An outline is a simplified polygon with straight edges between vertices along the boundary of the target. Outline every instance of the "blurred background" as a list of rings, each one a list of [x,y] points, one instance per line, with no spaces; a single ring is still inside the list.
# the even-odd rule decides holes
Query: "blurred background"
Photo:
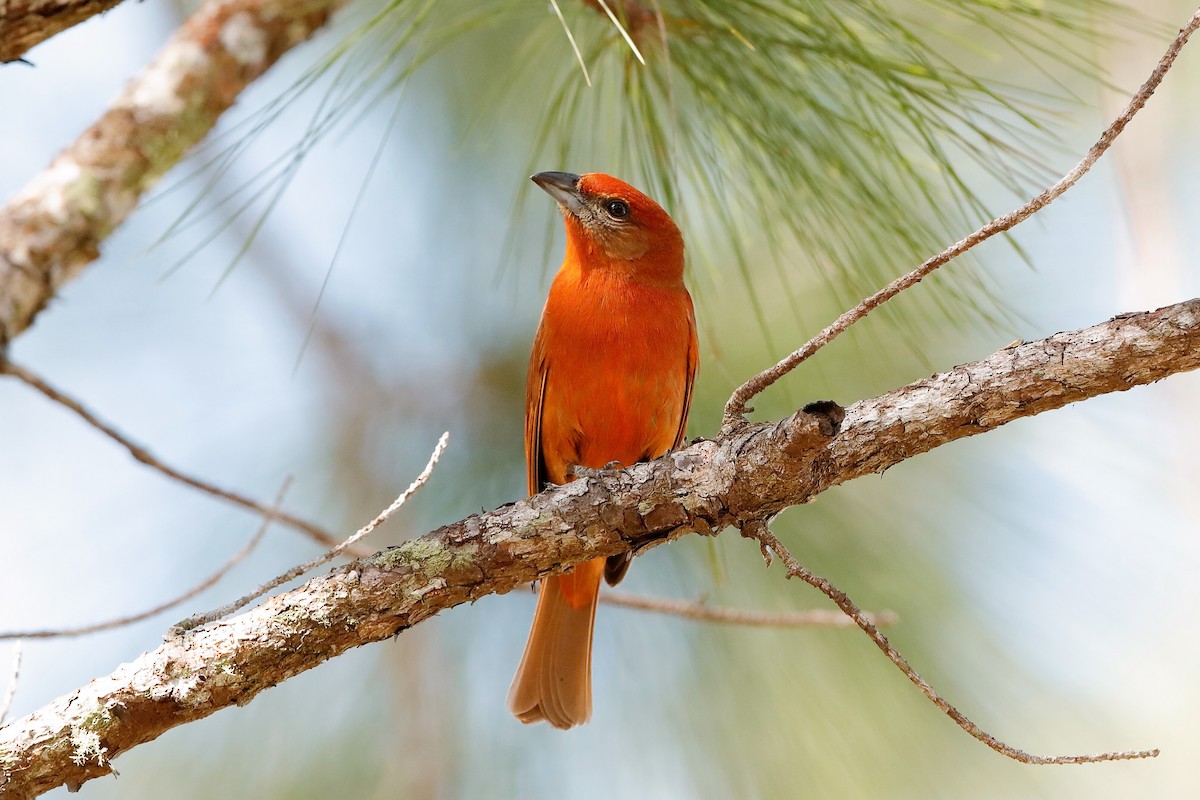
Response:
[[[452,444],[430,483],[372,542],[379,548],[522,495],[523,376],[531,338],[562,244],[556,209],[526,178],[535,169],[614,172],[652,190],[682,220],[704,351],[689,435],[714,435],[724,400],[743,379],[792,349],[858,298],[1067,170],[1142,81],[1193,8],[1187,2],[1077,3],[800,3],[787,12],[724,18],[718,4],[699,6],[703,32],[665,53],[644,30],[645,69],[591,3],[559,0],[591,67],[588,89],[552,9],[540,3],[394,5],[387,14],[361,3],[252,87],[197,155],[175,169],[88,269],[14,345],[11,354],[174,465],[269,502],[290,475],[287,509],[348,534],[384,507],[418,472],[443,429]],[[361,649],[119,758],[119,776],[86,783],[81,798],[689,797],[1182,797],[1200,794],[1200,647],[1195,636],[1200,562],[1200,375],[1186,375],[1045,415],[939,449],[783,514],[774,527],[801,560],[869,608],[897,611],[892,641],[958,707],[995,735],[1032,753],[1059,754],[1162,747],[1158,760],[1077,767],[1030,767],[1007,761],[959,731],[857,631],[736,629],[602,606],[596,624],[594,721],[568,733],[516,724],[503,704],[531,619],[534,598],[523,590],[450,611],[389,642]],[[1006,346],[1200,295],[1188,232],[1197,230],[1200,53],[1188,49],[1149,106],[1089,177],[1007,241],[993,241],[895,301],[759,399],[757,418],[776,418],[815,398],[850,403]],[[201,580],[253,535],[259,520],[149,472],[63,409],[10,380],[0,382],[0,630],[79,625],[141,610]],[[49,42],[0,74],[0,196],[11,196],[100,113],[186,15],[181,6],[128,3]],[[252,557],[190,604],[141,624],[86,638],[29,642],[12,714],[23,715],[157,644],[171,622],[226,601],[317,551],[308,539],[276,526]],[[640,558],[625,583],[630,590],[748,609],[827,608],[824,598],[764,567],[756,547],[728,532],[713,543],[694,536]],[[859,50],[816,36],[771,48],[772,36],[834,29],[826,4]],[[918,52],[960,67],[931,76]],[[865,20],[887,13],[913,40]],[[745,94],[743,81],[760,79],[770,92]],[[884,72],[910,75],[911,96]]]

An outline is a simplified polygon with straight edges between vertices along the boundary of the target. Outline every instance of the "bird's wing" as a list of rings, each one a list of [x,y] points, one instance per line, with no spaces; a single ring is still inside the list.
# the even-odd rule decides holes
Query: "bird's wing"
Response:
[[[547,479],[541,445],[541,432],[548,373],[548,364],[545,357],[542,333],[540,329],[535,340],[530,362],[527,383],[525,422],[525,448],[527,468],[527,489],[530,496],[539,492],[544,488]]]
[[[693,312],[689,302],[689,315],[690,333],[686,364],[686,380],[684,397],[678,429],[673,448],[678,448],[686,443],[686,429],[699,359],[697,329]]]

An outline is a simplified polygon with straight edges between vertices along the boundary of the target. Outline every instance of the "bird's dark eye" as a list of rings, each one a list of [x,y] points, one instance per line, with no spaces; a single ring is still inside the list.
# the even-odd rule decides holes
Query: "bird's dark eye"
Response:
[[[603,205],[608,214],[615,219],[622,219],[628,216],[630,212],[628,204],[621,200],[609,200]]]

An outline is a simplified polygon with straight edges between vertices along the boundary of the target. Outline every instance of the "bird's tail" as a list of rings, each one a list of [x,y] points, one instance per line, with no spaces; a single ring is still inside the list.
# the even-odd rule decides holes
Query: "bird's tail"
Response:
[[[593,625],[601,578],[605,567],[605,558],[599,558],[579,565],[569,573],[549,577],[542,582],[531,632],[522,658],[508,695],[508,708],[523,724],[544,720],[562,730],[587,722],[591,714],[591,656]]]

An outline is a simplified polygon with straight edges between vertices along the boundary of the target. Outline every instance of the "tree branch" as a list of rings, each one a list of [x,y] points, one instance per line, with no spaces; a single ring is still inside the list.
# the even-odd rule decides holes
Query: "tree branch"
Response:
[[[4,0],[0,5],[0,64],[23,60],[23,56],[32,48],[55,35],[119,4],[122,0]]]
[[[829,580],[815,574],[802,565],[772,532],[764,522],[754,521],[742,525],[743,536],[757,540],[769,567],[774,552],[784,563],[788,578],[797,577],[824,594],[842,610],[846,619],[857,625],[914,685],[940,710],[948,716],[968,734],[1002,755],[1022,763],[1041,765],[1059,765],[1093,763],[1109,761],[1134,760],[1157,757],[1160,753],[1158,749],[1061,756],[1040,756],[1031,754],[1007,744],[984,730],[951,704],[926,681],[891,644],[868,615],[862,612],[846,593],[832,585]]]
[[[133,459],[170,479],[208,495],[292,528],[308,536],[316,542],[328,548],[340,546],[336,536],[315,524],[281,510],[278,506],[268,506],[238,492],[220,487],[171,466],[100,418],[78,400],[56,388],[43,378],[25,367],[17,364],[0,352],[0,375],[9,375],[19,380],[48,399],[70,410],[90,426],[125,449]],[[354,555],[362,556],[368,553],[351,550]]]
[[[355,647],[394,636],[445,609],[514,587],[596,557],[649,547],[695,532],[710,532],[771,516],[850,479],[885,469],[935,447],[1086,398],[1156,381],[1171,374],[1200,368],[1200,299],[1150,312],[1124,315],[1097,326],[1006,349],[985,358],[842,409],[831,403],[816,403],[776,423],[752,424],[653,461],[583,479],[487,513],[475,515],[312,580],[245,613],[167,640],[160,648],[0,729],[0,796],[22,800],[64,784],[73,787],[111,771],[110,761],[133,747],[232,704],[244,704],[265,689]]]
[[[140,612],[97,623],[64,628],[26,631],[10,631],[0,632],[0,640],[17,639],[19,645],[22,638],[43,639],[73,637],[124,627],[157,615],[189,600],[218,582],[234,567],[250,555],[265,535],[272,520],[266,517],[246,545],[206,578],[179,595]],[[275,504],[276,509],[282,501],[291,480],[289,476],[281,488]]]
[[[389,506],[355,533],[325,553],[307,562],[295,566],[241,597],[210,612],[194,615],[183,621],[177,626],[181,631],[188,630],[213,622],[237,611],[269,592],[327,563],[342,554],[350,551],[354,544],[373,532],[405,504],[409,498],[425,485],[448,445],[449,435],[447,430],[439,439],[424,469]]]
[[[928,259],[910,272],[896,279],[843,314],[802,346],[771,367],[754,376],[738,387],[728,401],[724,410],[723,427],[735,426],[744,417],[749,401],[790,372],[875,309],[916,284],[940,267],[997,234],[1007,231],[1029,218],[1063,194],[1091,169],[1155,92],[1189,38],[1200,26],[1200,9],[1197,10],[1169,46],[1146,81],[1134,95],[1121,113],[1103,132],[1098,140],[1075,166],[1057,182],[1015,210],[992,220],[971,234]]]
[[[825,628],[852,628],[856,626],[856,621],[842,612],[823,609],[773,612],[717,607],[701,602],[692,602],[662,597],[654,597],[607,590],[601,593],[600,602],[613,606],[678,617],[695,621],[717,623],[748,627]],[[898,619],[894,611],[885,610],[877,612],[865,612],[862,616],[874,625],[881,626],[894,625]]]
[[[141,196],[212,128],[219,116],[233,104],[240,92],[294,46],[314,34],[346,0],[310,0],[298,4],[287,0],[207,0],[170,40],[153,63],[126,87],[106,114],[54,159],[50,167],[0,209],[0,348],[26,329],[62,286],[98,257],[100,243],[133,212]]]

